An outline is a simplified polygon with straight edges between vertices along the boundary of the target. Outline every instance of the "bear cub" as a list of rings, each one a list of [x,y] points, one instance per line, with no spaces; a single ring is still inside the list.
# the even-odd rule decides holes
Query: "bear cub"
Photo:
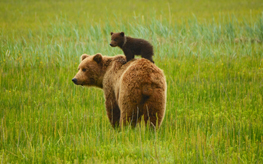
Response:
[[[127,36],[125,36],[124,32],[116,33],[111,32],[111,41],[110,46],[115,47],[117,46],[122,49],[126,57],[127,62],[128,62],[133,59],[134,59],[134,55],[142,55],[140,56],[149,60],[153,63],[154,63],[152,56],[154,55],[153,50],[153,46],[147,41],[143,39],[134,38]]]

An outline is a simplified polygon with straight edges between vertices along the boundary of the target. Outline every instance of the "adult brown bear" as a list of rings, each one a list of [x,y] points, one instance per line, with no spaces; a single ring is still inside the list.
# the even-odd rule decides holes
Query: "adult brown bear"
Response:
[[[166,89],[167,89],[165,77],[163,71],[147,59],[134,59],[127,63],[126,62],[125,56],[121,55],[110,57],[99,54],[90,56],[85,54],[81,55],[81,62],[78,68],[78,72],[72,80],[76,85],[91,86],[95,86],[103,89],[104,93],[106,108],[108,117],[113,127],[124,126],[130,124],[134,127],[142,120],[154,127],[159,127],[161,124],[165,115],[166,97]]]

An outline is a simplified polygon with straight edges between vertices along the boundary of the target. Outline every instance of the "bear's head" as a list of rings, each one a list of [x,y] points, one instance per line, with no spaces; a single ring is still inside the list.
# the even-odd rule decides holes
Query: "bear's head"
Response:
[[[122,47],[124,45],[125,41],[125,37],[124,32],[116,33],[111,32],[111,41],[110,46],[114,47],[119,46],[117,47]]]
[[[103,75],[103,58],[101,54],[98,54],[90,56],[86,54],[83,54],[81,57],[81,62],[78,67],[78,71],[74,78],[72,80],[76,85],[89,86],[96,86],[102,88],[102,83]]]

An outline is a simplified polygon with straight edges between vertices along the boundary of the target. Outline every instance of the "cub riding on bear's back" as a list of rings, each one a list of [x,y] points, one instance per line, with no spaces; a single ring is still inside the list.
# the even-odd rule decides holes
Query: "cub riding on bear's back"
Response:
[[[126,36],[125,36],[124,32],[116,33],[111,32],[111,41],[110,46],[115,47],[117,46],[121,48],[123,51],[126,57],[127,62],[128,62],[134,58],[134,55],[142,55],[140,56],[149,60],[153,63],[154,63],[152,56],[154,55],[153,50],[153,46],[147,41],[143,39],[139,39]]]

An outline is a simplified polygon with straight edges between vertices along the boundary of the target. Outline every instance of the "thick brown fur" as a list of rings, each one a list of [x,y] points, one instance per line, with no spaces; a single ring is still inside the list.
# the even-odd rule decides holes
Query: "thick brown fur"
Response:
[[[166,97],[166,81],[162,70],[148,60],[142,58],[132,60],[126,64],[125,56],[121,55],[110,57],[99,54],[89,56],[85,54],[81,58],[82,60],[78,68],[78,72],[72,80],[76,85],[93,86],[101,88],[104,92],[105,102],[107,113],[110,122],[113,127],[124,126],[131,124],[134,127],[142,120],[147,123],[156,128],[160,126],[165,115]]]
[[[154,63],[152,57],[154,54],[153,50],[153,46],[147,41],[143,39],[139,39],[126,36],[125,36],[124,32],[116,33],[111,32],[111,41],[110,46],[115,47],[117,46],[122,49],[126,57],[127,61],[128,62],[133,59],[135,55],[142,55],[140,56],[149,60],[153,63]]]

